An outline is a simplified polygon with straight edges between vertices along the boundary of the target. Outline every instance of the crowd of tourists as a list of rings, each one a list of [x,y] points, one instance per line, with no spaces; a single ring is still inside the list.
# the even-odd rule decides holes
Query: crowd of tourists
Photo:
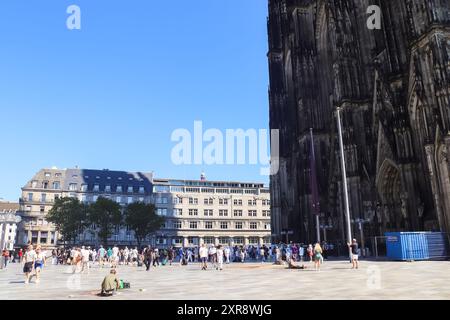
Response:
[[[46,251],[39,245],[35,246],[29,244],[26,250],[18,249],[17,258],[22,264],[26,279],[25,283],[29,283],[32,277],[36,277],[36,283],[40,282],[40,275],[44,267],[49,264],[56,265],[67,265],[71,266],[72,273],[88,273],[91,266],[115,268],[120,265],[128,266],[143,267],[148,271],[152,268],[177,263],[183,266],[190,263],[199,262],[202,270],[207,270],[209,263],[215,270],[223,270],[224,264],[237,263],[243,263],[247,261],[254,262],[281,264],[287,264],[289,268],[295,268],[302,269],[306,268],[303,262],[314,262],[314,269],[319,271],[323,262],[327,259],[330,246],[325,243],[302,245],[293,243],[287,244],[253,246],[255,245],[242,246],[202,245],[198,247],[176,247],[162,248],[147,246],[141,248],[135,247],[128,248],[127,246],[120,248],[116,245],[109,247],[100,246],[96,248],[88,246],[55,249],[51,251]],[[359,250],[357,242],[354,238],[352,242],[347,244],[351,252],[352,268],[358,268],[358,260]],[[8,262],[14,262],[16,257],[7,250],[3,250],[1,266],[6,269]]]

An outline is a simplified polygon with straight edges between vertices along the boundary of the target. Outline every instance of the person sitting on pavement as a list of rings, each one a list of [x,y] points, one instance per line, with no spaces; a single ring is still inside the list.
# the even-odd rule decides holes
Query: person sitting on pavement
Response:
[[[120,286],[120,279],[117,277],[115,269],[111,269],[109,274],[105,277],[101,285],[101,295],[104,296],[112,296]]]

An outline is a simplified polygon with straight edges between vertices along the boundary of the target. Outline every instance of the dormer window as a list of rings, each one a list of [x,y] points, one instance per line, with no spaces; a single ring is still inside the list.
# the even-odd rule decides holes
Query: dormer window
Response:
[[[122,186],[120,185],[118,185],[116,189],[117,194],[118,193],[122,193],[123,191],[122,190]]]
[[[130,186],[128,188],[128,193],[133,193],[133,188],[134,187]]]

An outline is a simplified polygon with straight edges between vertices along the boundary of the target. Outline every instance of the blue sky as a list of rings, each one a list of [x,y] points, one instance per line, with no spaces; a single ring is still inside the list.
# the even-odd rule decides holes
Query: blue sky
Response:
[[[0,137],[0,198],[15,200],[20,196],[20,189],[40,168],[55,166],[66,169],[77,166],[82,168],[139,171],[154,171],[157,177],[198,179],[203,168],[208,179],[241,180],[268,182],[268,178],[260,175],[260,165],[223,165],[219,166],[175,165],[171,162],[171,150],[176,144],[169,139],[174,129],[183,128],[193,131],[194,120],[201,120],[205,129],[248,128],[263,129],[268,127],[268,103],[267,32],[266,28],[267,2],[262,0],[176,0],[168,1],[146,0],[34,0],[0,1]],[[81,9],[81,30],[68,30],[66,26],[67,6],[77,4]]]

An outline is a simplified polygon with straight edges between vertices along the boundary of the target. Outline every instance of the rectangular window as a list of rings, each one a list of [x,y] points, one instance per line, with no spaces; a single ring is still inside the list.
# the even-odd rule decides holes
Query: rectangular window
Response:
[[[241,206],[242,204],[242,200],[240,199],[234,199],[233,203],[234,205],[238,205]]]
[[[180,197],[174,197],[173,200],[173,204],[182,204],[182,198]]]
[[[249,237],[249,244],[254,245],[259,243],[259,238],[257,237]]]
[[[116,188],[116,192],[118,193],[122,193],[122,189],[123,190],[121,185],[118,185]]]
[[[234,216],[242,216],[242,210],[234,210]]]
[[[219,205],[228,205],[228,199],[219,199]]]
[[[269,223],[265,223],[264,228],[266,230],[271,230],[271,224]]]
[[[93,202],[96,202],[98,199],[98,195],[94,195],[93,198]]]
[[[189,215],[192,216],[197,216],[198,214],[198,210],[196,209],[189,209]]]
[[[243,237],[235,237],[234,240],[234,244],[237,245],[241,245],[245,242],[244,241]]]
[[[257,200],[248,200],[248,205],[251,206],[256,206],[257,204]]]
[[[257,222],[250,222],[250,229],[252,230],[256,230],[257,228]]]
[[[140,186],[139,189],[139,193],[143,194],[144,192],[145,194],[145,188],[142,186]]]
[[[242,229],[243,227],[243,226],[242,222],[235,222],[235,229]]]
[[[46,202],[46,194],[44,193],[42,194],[41,195],[41,202],[44,202],[42,203]]]
[[[189,223],[190,229],[197,229],[198,224],[197,221],[190,221],[190,225]]]
[[[262,216],[266,217],[270,217],[270,210],[263,210],[262,212]]]
[[[111,193],[111,186],[110,185],[106,185],[105,188],[105,192],[109,193],[110,191]]]
[[[204,212],[204,216],[213,216],[213,210],[211,209],[205,209]]]
[[[219,237],[219,243],[223,245],[224,245],[228,244],[229,238],[225,237]]]
[[[121,196],[117,196],[116,198],[116,202],[120,204],[122,201],[122,200]]]
[[[100,188],[99,184],[94,184],[93,191],[95,192],[99,192]]]
[[[46,232],[42,231],[44,232],[41,232],[40,243],[42,244],[46,244],[47,242],[48,234],[49,233],[45,231]]]
[[[128,197],[127,200],[128,204],[134,203],[133,202],[133,197]]]
[[[28,201],[32,202],[33,200],[33,193],[28,193]]]
[[[248,210],[248,216],[255,217],[257,216],[257,210]]]
[[[32,188],[36,188],[37,187],[37,183],[39,182],[35,181],[32,181],[32,185],[31,183],[32,187]]]
[[[181,229],[182,225],[181,221],[174,221],[173,224],[173,228],[176,229]]]
[[[129,186],[127,190],[128,193],[133,193],[133,186]]]
[[[81,191],[83,192],[87,192],[88,190],[88,185],[86,184],[82,184],[81,187]]]
[[[76,191],[77,189],[77,184],[75,183],[70,183],[69,186],[69,191]]]
[[[139,202],[144,202],[144,197],[139,197]]]
[[[228,229],[228,222],[223,221],[221,222],[220,223],[220,229]]]
[[[58,190],[60,189],[60,182],[53,182],[53,189]]]
[[[219,210],[219,216],[228,216],[228,210],[226,209],[223,209]]]
[[[214,244],[214,237],[204,237],[204,243],[208,245]]]
[[[204,200],[204,204],[207,205],[213,205],[213,198],[205,198]]]
[[[189,198],[189,204],[194,204],[194,205],[198,204],[198,198]]]
[[[206,221],[205,224],[205,229],[212,229],[213,227],[213,222],[211,221]]]

